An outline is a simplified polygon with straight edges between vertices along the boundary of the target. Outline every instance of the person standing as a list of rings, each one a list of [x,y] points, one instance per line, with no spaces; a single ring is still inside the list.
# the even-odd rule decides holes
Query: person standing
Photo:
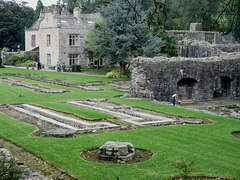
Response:
[[[63,72],[67,71],[66,70],[66,66],[65,63],[63,63],[62,68]]]
[[[57,72],[61,72],[61,66],[59,62],[57,64]]]
[[[37,64],[37,69],[40,70],[41,68],[41,64],[39,60]]]

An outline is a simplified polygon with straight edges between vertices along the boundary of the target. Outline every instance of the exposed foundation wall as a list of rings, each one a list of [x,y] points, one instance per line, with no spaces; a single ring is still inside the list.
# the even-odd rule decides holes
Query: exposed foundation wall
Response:
[[[147,98],[165,101],[172,101],[172,95],[177,94],[177,101],[187,102],[198,101],[204,101],[213,99],[215,97],[219,97],[233,99],[240,99],[240,53],[233,54],[225,54],[220,57],[200,58],[188,58],[176,57],[171,59],[163,57],[147,58],[139,57],[134,59],[131,64],[132,80],[129,95],[135,98]]]
[[[185,39],[192,39],[200,41],[206,41],[212,44],[228,44],[235,43],[235,40],[233,36],[229,34],[230,35],[223,35],[218,32],[206,31],[195,31],[177,30],[170,30],[168,31],[167,31],[169,35],[173,35],[176,36],[176,40],[181,41]]]

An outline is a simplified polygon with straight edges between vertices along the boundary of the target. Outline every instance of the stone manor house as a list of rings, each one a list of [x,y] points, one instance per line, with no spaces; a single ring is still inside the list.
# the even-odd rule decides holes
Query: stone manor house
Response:
[[[64,7],[59,14],[59,8],[55,5],[53,12],[48,13],[42,12],[41,13],[39,18],[30,28],[25,30],[25,49],[35,55],[40,61],[46,69],[55,68],[58,62],[61,64],[65,63],[66,67],[73,64],[79,64],[83,68],[87,68],[94,63],[92,58],[90,61],[88,57],[84,52],[85,42],[87,38],[90,28],[92,28],[95,22],[99,17],[99,14],[81,14],[81,8],[77,7],[74,10],[73,15],[68,12]]]

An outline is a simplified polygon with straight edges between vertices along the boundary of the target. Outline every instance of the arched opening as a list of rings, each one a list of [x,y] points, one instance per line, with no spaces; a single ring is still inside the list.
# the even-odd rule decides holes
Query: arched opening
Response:
[[[224,76],[223,76],[219,78],[222,80],[221,81],[222,95],[222,97],[226,97],[230,95],[231,95],[231,85],[232,79],[228,77]]]
[[[191,78],[185,78],[181,79],[181,80],[177,82],[177,91],[178,99],[181,100],[185,100],[194,99],[194,95],[196,94],[198,83],[195,79]]]
[[[216,82],[215,88],[216,87],[214,90],[214,97],[226,97],[231,96],[231,82],[234,81],[230,78],[226,76],[221,76]]]

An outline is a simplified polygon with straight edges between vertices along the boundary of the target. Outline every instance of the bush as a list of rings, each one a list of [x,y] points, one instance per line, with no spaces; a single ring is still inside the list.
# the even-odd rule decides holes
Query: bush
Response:
[[[0,180],[16,180],[20,179],[22,173],[22,169],[17,166],[15,160],[13,158],[9,160],[8,160],[5,158],[1,159],[0,160]]]
[[[125,78],[128,76],[124,75],[121,75],[121,74],[120,70],[114,70],[109,72],[106,74],[107,79],[108,78],[113,78],[117,79],[121,78]]]
[[[19,54],[17,55],[19,59],[19,62],[24,62],[25,60],[25,58],[23,54]]]
[[[33,57],[29,52],[25,52],[23,56],[23,54],[14,55],[8,58],[6,62],[4,64],[8,65],[17,66],[35,66],[35,62],[34,64],[32,63]]]
[[[132,77],[131,76],[131,73],[130,69],[127,69],[126,73],[125,73],[128,78]]]
[[[28,60],[23,63],[15,65],[17,66],[21,66],[30,67],[35,67],[36,66],[36,62],[31,60]]]
[[[72,72],[81,72],[81,65],[75,64],[72,65],[68,67],[71,68],[72,68]]]
[[[34,60],[33,55],[28,52],[24,52],[24,58],[26,61],[30,60]]]
[[[5,63],[3,64],[10,65],[15,65],[19,63],[19,61],[20,61],[18,56],[16,55],[12,55],[14,56],[9,57]]]
[[[194,161],[189,162],[185,160],[182,158],[181,158],[180,162],[172,163],[173,167],[179,169],[181,171],[180,174],[181,175],[183,176],[183,179],[187,179],[187,176],[191,173],[194,168]]]

